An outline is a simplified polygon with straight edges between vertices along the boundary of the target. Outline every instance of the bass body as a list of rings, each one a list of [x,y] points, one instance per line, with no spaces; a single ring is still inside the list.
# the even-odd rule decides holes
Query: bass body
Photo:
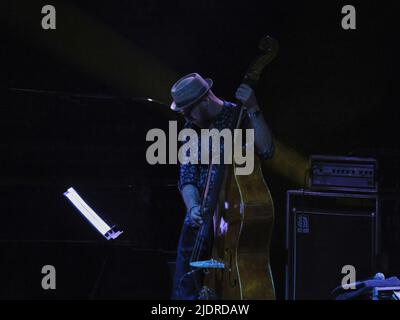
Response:
[[[274,210],[273,201],[268,187],[263,177],[259,161],[255,157],[255,164],[253,173],[249,175],[235,175],[233,170],[227,172],[224,191],[221,195],[221,200],[214,215],[214,242],[212,259],[223,262],[225,269],[208,269],[203,283],[221,299],[232,299],[236,300],[251,299],[275,299],[275,290],[270,265],[269,251],[274,219]]]

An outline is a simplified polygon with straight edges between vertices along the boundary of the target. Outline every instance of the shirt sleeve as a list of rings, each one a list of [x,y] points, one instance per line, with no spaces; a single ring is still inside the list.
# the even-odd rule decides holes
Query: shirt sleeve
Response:
[[[182,191],[183,187],[188,184],[191,184],[197,187],[199,182],[199,172],[198,165],[194,165],[189,163],[190,164],[180,164],[179,172],[179,176],[178,187],[179,191]]]
[[[200,174],[199,165],[188,163],[186,164],[179,164],[179,174],[178,187],[179,191],[182,191],[183,187],[188,184],[191,184],[198,187],[199,182],[200,178]],[[184,127],[185,128],[191,128],[191,127],[190,123],[186,123]],[[182,142],[182,144],[187,142],[189,138],[184,142]]]

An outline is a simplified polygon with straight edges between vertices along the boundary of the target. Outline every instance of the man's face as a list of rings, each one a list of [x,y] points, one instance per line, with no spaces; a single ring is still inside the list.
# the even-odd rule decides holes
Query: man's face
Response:
[[[208,128],[210,124],[210,121],[209,116],[207,111],[209,107],[209,99],[208,94],[205,96],[199,101],[194,104],[189,106],[182,111],[182,113],[186,119],[197,126],[201,128]]]

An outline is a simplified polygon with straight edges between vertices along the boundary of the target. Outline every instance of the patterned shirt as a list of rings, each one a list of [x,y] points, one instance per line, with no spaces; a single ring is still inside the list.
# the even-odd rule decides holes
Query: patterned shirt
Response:
[[[187,164],[180,164],[179,169],[179,174],[178,189],[181,191],[185,185],[190,184],[196,186],[201,195],[206,183],[208,168],[208,164],[193,164],[189,163]],[[234,104],[230,102],[224,101],[223,108],[216,118],[213,126],[219,131],[226,128],[229,128],[232,121]],[[266,159],[271,158],[274,152],[274,144],[272,143],[271,149],[263,153],[257,151],[258,156],[262,159]],[[246,113],[242,123],[242,128],[249,128],[249,119]],[[197,127],[188,121],[187,121],[184,127],[199,131]],[[201,141],[199,136],[198,149],[198,159],[201,159],[200,146],[201,148]],[[221,141],[221,150],[223,147],[223,141]],[[211,180],[212,182],[214,172],[212,172]]]

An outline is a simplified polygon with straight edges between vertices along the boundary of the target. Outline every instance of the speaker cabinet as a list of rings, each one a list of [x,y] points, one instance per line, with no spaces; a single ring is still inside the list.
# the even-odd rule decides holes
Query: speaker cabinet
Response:
[[[374,272],[379,245],[378,238],[379,229],[378,196],[374,194],[365,194],[305,191],[301,190],[288,190],[287,195],[286,247],[288,252],[288,262],[286,266],[286,299],[294,300],[323,299],[332,299],[331,293],[333,289],[341,284],[348,272],[342,273],[343,266],[354,266],[356,279],[362,280],[371,276]]]

